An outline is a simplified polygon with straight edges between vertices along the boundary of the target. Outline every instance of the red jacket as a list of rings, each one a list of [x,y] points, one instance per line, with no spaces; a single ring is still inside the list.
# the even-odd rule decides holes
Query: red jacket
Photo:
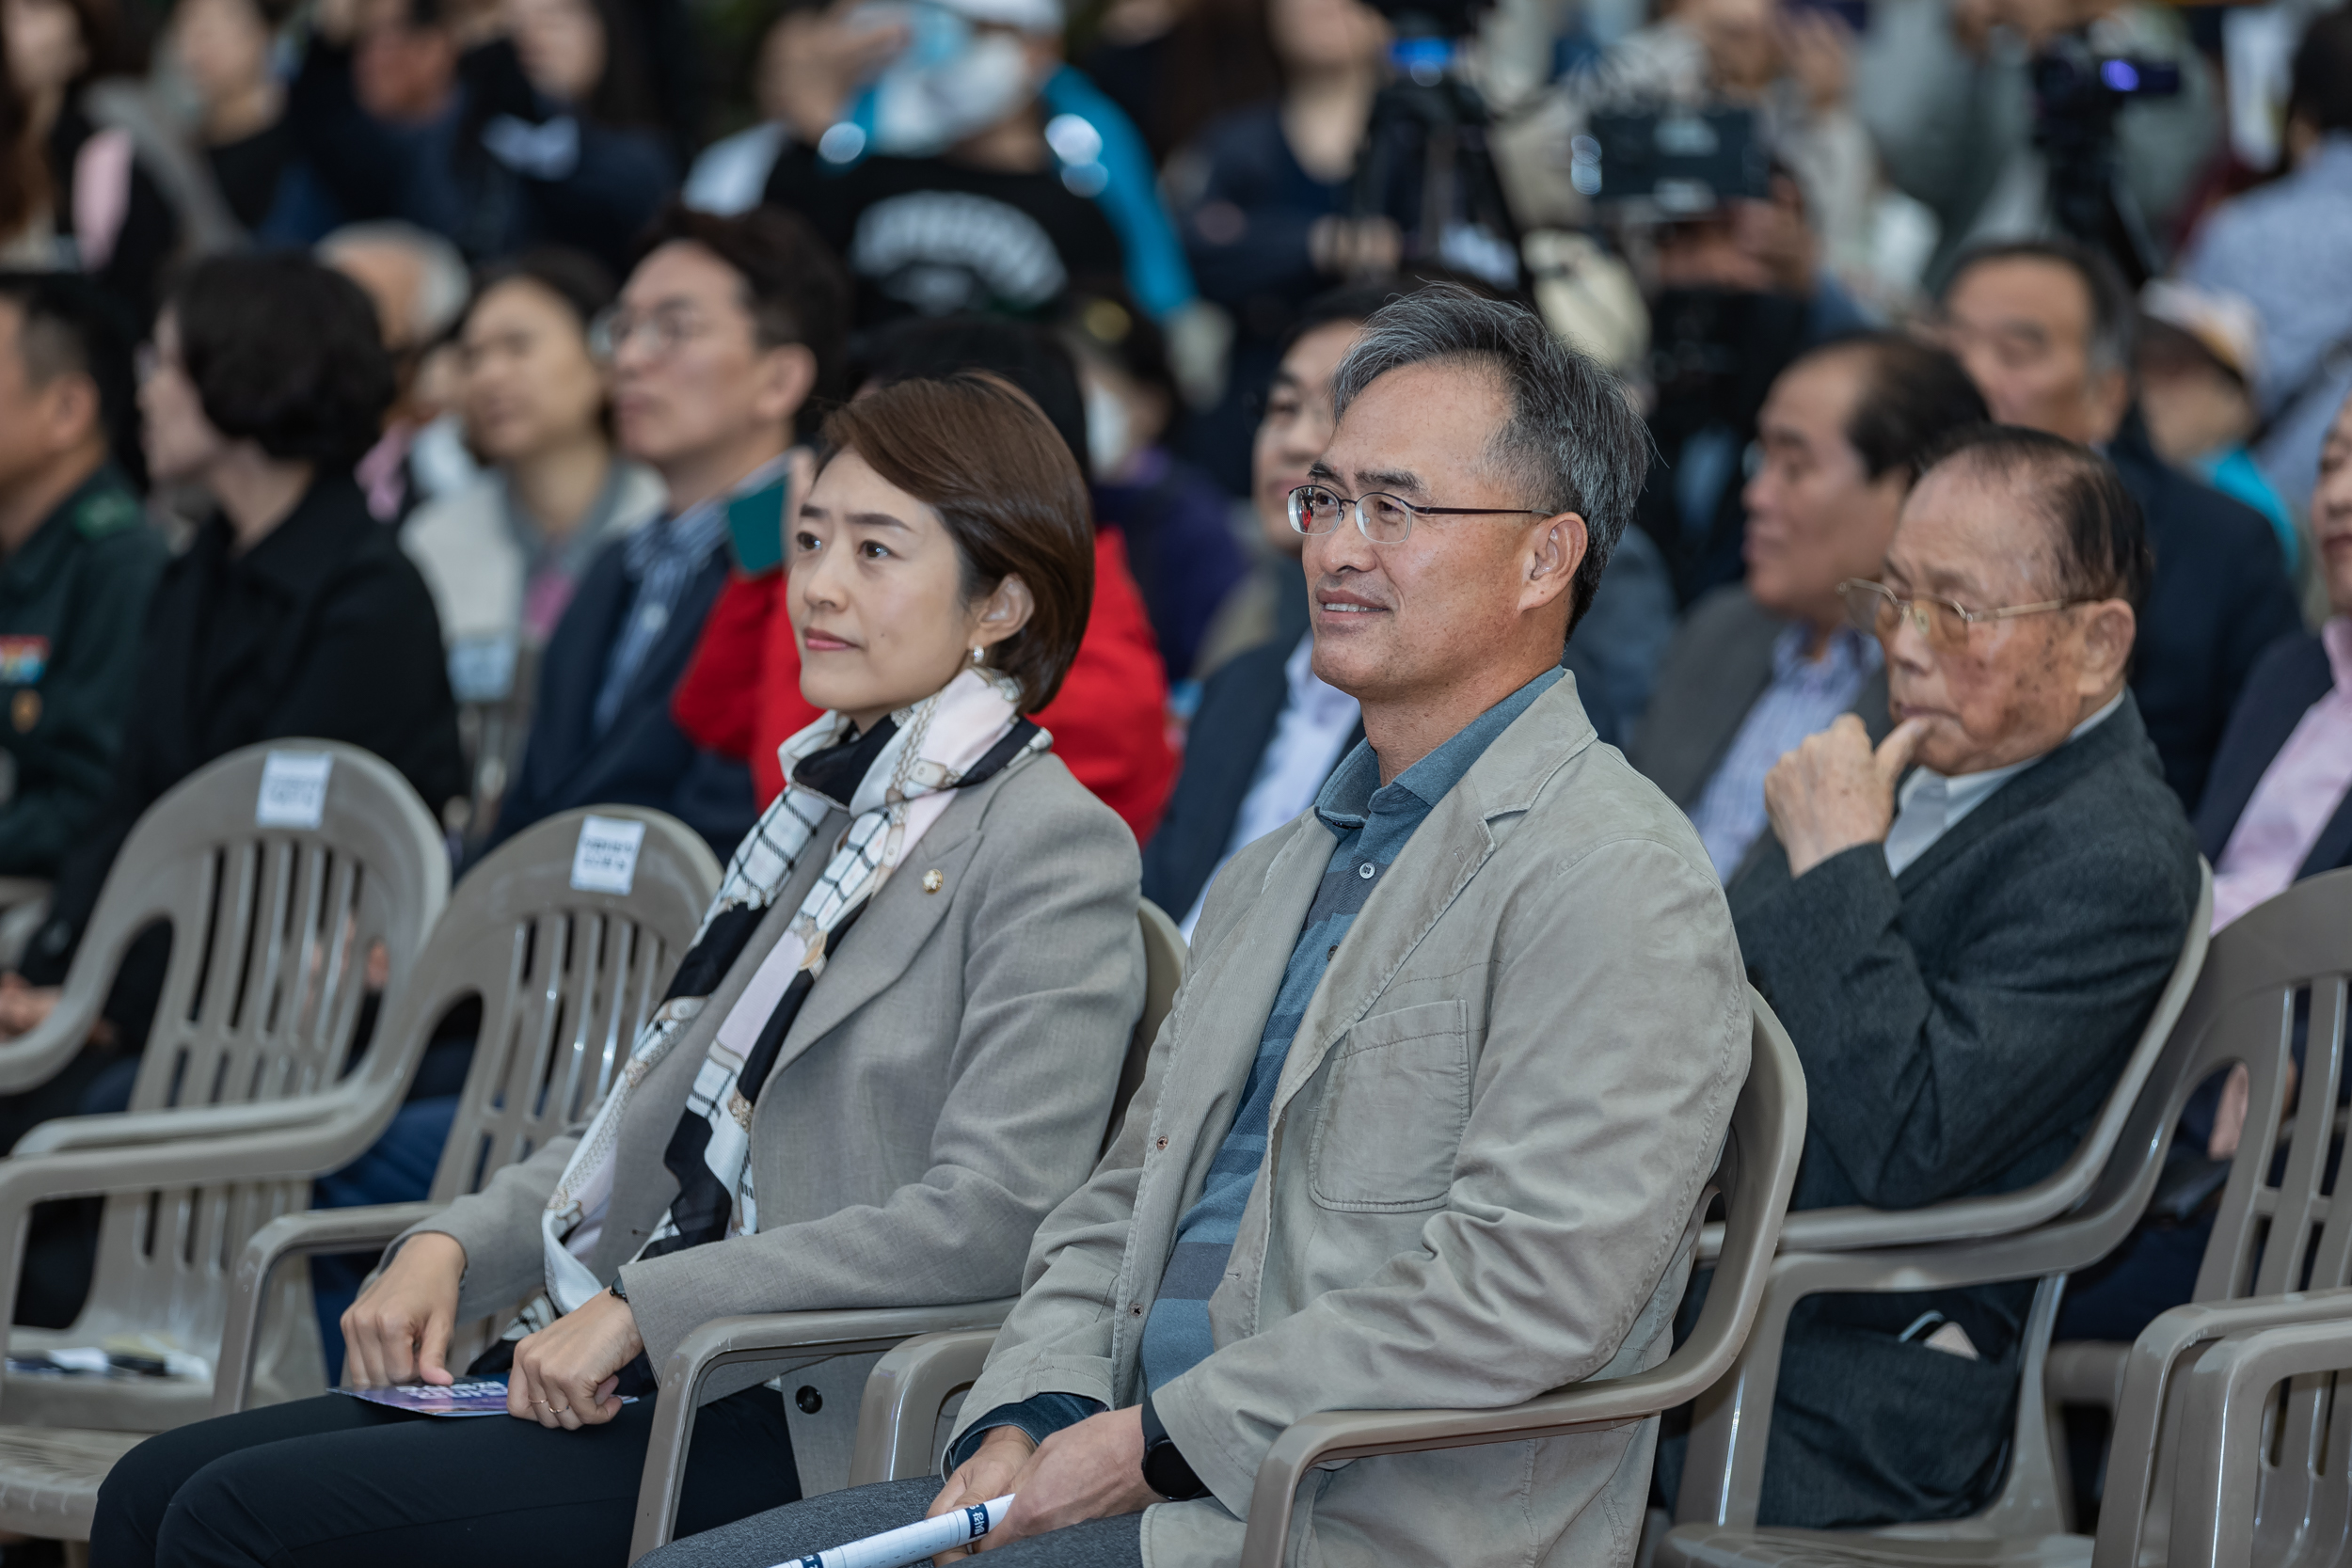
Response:
[[[1169,741],[1164,667],[1118,531],[1097,532],[1095,591],[1086,629],[1073,667],[1055,699],[1033,717],[1054,736],[1054,750],[1076,778],[1115,809],[1142,841],[1156,826],[1173,784],[1179,758]],[[778,746],[819,715],[800,692],[800,650],[787,614],[778,612],[784,573],[731,580],[712,609],[691,662],[673,695],[673,718],[699,746],[750,760],[756,800],[764,809],[783,789]]]

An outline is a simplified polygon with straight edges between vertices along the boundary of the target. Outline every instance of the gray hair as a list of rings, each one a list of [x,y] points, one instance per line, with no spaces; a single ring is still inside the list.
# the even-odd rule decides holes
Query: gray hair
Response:
[[[1586,524],[1587,550],[1571,585],[1570,631],[1590,607],[1607,564],[1632,514],[1645,479],[1651,449],[1647,432],[1615,377],[1597,362],[1554,337],[1534,312],[1517,304],[1483,297],[1457,284],[1441,282],[1394,299],[1372,315],[1333,374],[1333,410],[1341,417],[1375,380],[1389,372],[1421,363],[1452,362],[1491,372],[1501,382],[1511,413],[1490,440],[1488,459],[1518,483],[1529,505],[1549,514],[1578,513]]]
[[[415,225],[398,220],[372,220],[346,225],[326,234],[313,248],[320,261],[331,266],[339,256],[368,249],[405,251],[418,265],[418,284],[409,305],[411,342],[393,345],[395,349],[421,348],[437,341],[460,318],[471,297],[471,277],[461,253],[448,239]]]

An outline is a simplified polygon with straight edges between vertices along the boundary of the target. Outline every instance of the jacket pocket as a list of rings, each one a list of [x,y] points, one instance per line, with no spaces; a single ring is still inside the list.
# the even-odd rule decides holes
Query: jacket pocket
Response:
[[[1317,1205],[1339,1211],[1406,1212],[1437,1208],[1445,1202],[1470,1105],[1467,1003],[1454,1000],[1411,1006],[1364,1019],[1333,1050],[1323,1069],[1327,1082],[1309,1149],[1309,1190]]]

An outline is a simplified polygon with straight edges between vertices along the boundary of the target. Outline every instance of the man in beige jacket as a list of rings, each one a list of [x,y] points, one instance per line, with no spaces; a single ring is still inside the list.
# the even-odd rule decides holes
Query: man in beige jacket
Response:
[[[1642,483],[1645,442],[1615,383],[1516,307],[1438,288],[1394,301],[1372,319],[1337,374],[1335,437],[1291,505],[1312,593],[1315,673],[1360,699],[1367,739],[1337,770],[1312,812],[1237,854],[1210,890],[1189,973],[1118,1140],[1092,1177],[1037,1233],[1022,1298],[964,1403],[945,1488],[906,1481],[826,1496],[679,1543],[650,1561],[663,1568],[772,1562],[968,1502],[1018,1494],[1008,1519],[983,1544],[1013,1568],[1232,1563],[1260,1461],[1287,1425],[1316,1410],[1511,1405],[1557,1386],[1656,1365],[1689,1272],[1694,1210],[1747,1068],[1748,1013],[1737,944],[1708,858],[1680,813],[1595,736],[1559,659]],[[1596,1433],[1359,1461],[1321,1473],[1300,1497],[1288,1555],[1294,1563],[1630,1564],[1648,1482],[1655,1422]]]

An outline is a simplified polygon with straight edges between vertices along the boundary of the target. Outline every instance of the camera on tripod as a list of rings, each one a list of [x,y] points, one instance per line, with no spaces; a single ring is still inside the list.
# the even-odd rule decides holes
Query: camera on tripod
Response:
[[[2115,125],[2121,110],[2138,100],[2177,96],[2182,89],[2182,71],[2176,62],[2098,51],[2085,32],[2078,30],[2055,37],[2029,63],[2029,79],[2034,98],[2033,141],[2046,164],[2050,218],[2060,230],[2110,253],[2136,287],[2157,270],[2157,256],[2143,219],[2122,179]]]

